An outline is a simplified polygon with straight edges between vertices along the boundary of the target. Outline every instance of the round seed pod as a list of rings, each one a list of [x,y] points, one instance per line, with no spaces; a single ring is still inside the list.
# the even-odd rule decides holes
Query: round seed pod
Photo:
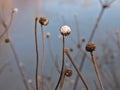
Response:
[[[45,17],[40,17],[39,22],[41,25],[47,26],[49,22],[49,20]]]
[[[74,48],[69,48],[69,51],[72,52],[74,51]]]
[[[96,50],[96,46],[93,42],[89,42],[86,46],[86,51],[91,52],[95,51]]]
[[[48,31],[46,34],[46,38],[49,38],[50,37],[50,33]]]
[[[5,40],[5,43],[9,43],[10,41],[9,37],[8,39],[7,37]]]
[[[85,38],[82,38],[82,42],[85,42],[86,41]]]
[[[65,72],[65,76],[69,77],[72,76],[72,70],[70,69],[66,69]]]
[[[61,27],[60,30],[61,35],[66,36],[70,35],[71,31],[70,27],[66,25],[65,25]]]

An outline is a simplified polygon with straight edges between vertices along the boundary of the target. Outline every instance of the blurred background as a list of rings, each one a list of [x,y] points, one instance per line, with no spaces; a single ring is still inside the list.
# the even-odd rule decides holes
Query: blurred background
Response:
[[[26,90],[20,74],[19,70],[16,64],[15,58],[19,60],[19,64],[22,69],[24,75],[29,87],[29,90],[35,90],[35,73],[36,57],[35,48],[34,27],[35,17],[46,16],[49,20],[49,25],[44,27],[45,36],[49,31],[50,37],[49,39],[45,37],[45,60],[44,77],[47,82],[46,88],[43,90],[54,90],[54,89],[59,77],[59,74],[56,68],[55,64],[57,63],[59,70],[61,67],[61,63],[62,45],[60,33],[60,28],[62,25],[66,25],[70,26],[72,31],[70,35],[66,39],[66,47],[71,49],[72,47],[73,51],[71,54],[74,57],[78,57],[75,60],[78,66],[85,51],[84,47],[89,39],[90,36],[97,19],[102,8],[101,4],[99,0],[0,0],[0,90]],[[119,78],[120,74],[119,68],[120,60],[119,62],[120,50],[120,33],[119,35],[120,29],[120,0],[114,0],[113,4],[112,2],[109,7],[105,9],[101,19],[100,20],[98,27],[93,38],[93,42],[97,45],[97,49],[95,52],[95,58],[97,58],[99,63],[99,67],[101,72],[101,76],[106,89],[107,90],[119,90],[120,80]],[[85,64],[82,71],[87,81],[90,86],[91,90],[97,90],[96,87],[100,88],[95,73],[92,63],[90,59],[90,55],[88,53],[88,58],[86,59]],[[65,81],[64,90],[73,90],[72,88],[75,82],[76,72],[66,56],[66,67],[70,67],[73,71],[73,75]],[[40,59],[42,55],[42,49],[41,45],[42,40],[41,37],[40,24],[38,24],[38,31],[39,51]],[[85,88],[80,79],[76,90],[85,90]],[[82,44],[82,52],[79,52],[78,44]],[[111,2],[112,0],[108,0],[104,0],[103,3],[107,2]],[[53,54],[53,58],[51,54],[50,47]],[[81,41],[85,38],[85,42]],[[7,31],[4,35],[4,33],[7,29]],[[95,87],[95,83],[98,85]],[[108,76],[107,78],[104,76]],[[109,86],[112,85],[112,87]],[[54,56],[54,61],[53,59]]]

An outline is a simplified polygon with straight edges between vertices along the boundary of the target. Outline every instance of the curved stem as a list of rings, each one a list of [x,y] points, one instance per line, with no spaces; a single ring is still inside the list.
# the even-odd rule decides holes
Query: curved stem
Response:
[[[63,35],[63,44],[62,57],[62,65],[60,75],[58,82],[55,88],[55,90],[57,90],[61,80],[64,72],[64,53],[65,43],[65,39]]]
[[[41,25],[41,29],[42,37],[42,61],[41,65],[40,78],[40,90],[42,90],[42,85],[43,87],[42,82],[43,84],[43,80],[42,76],[43,78],[44,65],[44,36],[43,25]]]
[[[38,18],[36,16],[35,21],[35,39],[36,51],[36,73],[35,77],[36,81],[36,90],[38,90],[38,69],[39,57],[38,46],[37,33],[37,22]]]
[[[101,78],[100,79],[100,74],[99,73],[97,64],[94,57],[92,52],[90,52],[92,61],[95,69],[96,74],[100,84],[102,90],[104,90],[104,89]]]

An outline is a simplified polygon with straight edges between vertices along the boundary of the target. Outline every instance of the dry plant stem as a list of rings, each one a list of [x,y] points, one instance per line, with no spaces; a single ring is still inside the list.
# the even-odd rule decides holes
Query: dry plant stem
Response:
[[[96,90],[99,90],[98,86],[95,80],[94,79],[94,83]]]
[[[48,47],[52,61],[54,64],[54,65],[59,73],[60,73],[59,66],[58,68],[57,62],[54,61],[57,60],[57,55],[55,60],[52,50],[50,38],[48,38],[48,45],[49,49]]]
[[[63,75],[60,86],[60,90],[63,90],[65,78],[65,74],[63,74]]]
[[[93,52],[90,52],[91,57],[95,70],[97,77],[98,78],[101,89],[104,90],[104,89],[101,78],[100,79],[100,74],[99,73],[97,64],[93,55]]]
[[[43,77],[44,65],[44,36],[43,25],[41,25],[41,29],[42,37],[42,60],[41,64],[40,77],[40,90],[42,90],[43,84],[42,86],[43,82],[43,78],[41,77]]]
[[[73,65],[80,78],[85,86],[87,90],[91,90],[90,89],[85,79],[84,78],[84,77],[80,71],[79,70],[79,69],[71,56],[68,50],[66,48],[65,50],[65,54],[66,54]]]
[[[10,21],[8,27],[3,20],[2,18],[2,23],[5,29],[5,30],[0,36],[1,39],[8,31],[12,23],[13,19],[13,14],[15,13],[11,13]]]
[[[102,7],[102,8],[99,15],[97,20],[94,26],[93,30],[89,39],[89,42],[92,40],[95,33],[95,31],[96,31],[102,16],[104,12],[105,8]],[[82,58],[81,62],[79,66],[79,70],[80,68],[81,72],[85,61],[86,55],[86,54],[85,52]],[[78,75],[77,74],[73,88],[73,90],[76,90],[79,79]]]
[[[17,66],[19,70],[22,77],[23,82],[25,86],[25,89],[28,90],[29,90],[29,88],[26,78],[22,69],[19,64],[20,64],[19,59],[16,52],[15,48],[12,42],[12,39],[10,42],[10,46],[14,55],[16,63]]]
[[[77,39],[77,43],[80,43],[80,36],[79,27],[78,20],[76,15],[74,15],[74,18],[76,27]]]
[[[100,21],[105,9],[103,6],[102,8],[98,18],[97,19],[97,20],[91,34],[89,40],[89,42],[92,41],[93,37],[95,33],[95,31],[96,31]]]
[[[102,75],[104,79],[107,83],[112,89],[113,90],[115,89],[112,83],[109,78],[111,78],[107,76],[109,75],[106,75],[102,69],[101,67],[100,69],[101,75]]]
[[[63,48],[62,53],[62,65],[60,75],[58,82],[55,88],[55,90],[57,90],[60,83],[61,82],[64,71],[64,54],[65,42],[65,37],[63,35],[63,46],[62,50]]]
[[[36,73],[35,77],[36,83],[36,90],[38,90],[38,70],[39,58],[38,45],[37,32],[37,24],[38,18],[36,16],[35,21],[35,39],[36,51]]]
[[[9,65],[9,61],[5,62],[0,68],[0,74],[2,74],[2,73],[7,66]]]

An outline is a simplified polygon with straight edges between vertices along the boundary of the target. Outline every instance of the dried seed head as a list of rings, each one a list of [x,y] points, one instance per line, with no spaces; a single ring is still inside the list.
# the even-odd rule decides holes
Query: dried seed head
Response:
[[[18,8],[13,8],[12,13],[14,13],[18,12]]]
[[[82,42],[85,42],[85,38],[82,38]]]
[[[49,20],[45,17],[40,17],[39,22],[41,25],[47,26],[49,22]]]
[[[73,48],[69,48],[69,51],[72,52],[75,50]]]
[[[60,30],[61,35],[66,36],[68,36],[71,32],[71,30],[69,26],[65,25],[61,27]]]
[[[105,4],[104,3],[103,8],[108,8],[110,5],[109,4]]]
[[[86,51],[91,52],[96,50],[96,46],[93,42],[89,42],[86,46]]]
[[[65,72],[65,76],[69,77],[72,76],[72,70],[70,69],[66,69]]]
[[[5,40],[5,43],[9,43],[10,41],[9,37],[8,39],[7,37]]]
[[[50,37],[50,33],[48,31],[46,34],[46,38],[49,38]]]

